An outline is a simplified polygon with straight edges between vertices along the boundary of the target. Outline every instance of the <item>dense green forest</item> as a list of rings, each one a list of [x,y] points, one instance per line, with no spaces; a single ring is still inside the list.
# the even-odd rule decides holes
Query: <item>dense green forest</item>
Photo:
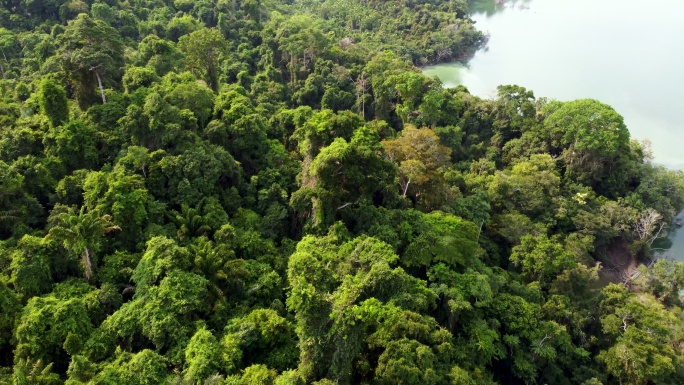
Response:
[[[609,106],[590,99],[562,102],[538,98],[521,86],[500,86],[496,99],[479,99],[462,87],[446,90],[439,81],[423,76],[416,65],[466,58],[487,40],[469,20],[467,0],[0,0],[0,384],[239,384],[243,385],[356,384],[536,384],[684,384],[684,316],[679,292],[684,288],[684,265],[663,259],[635,271],[636,260],[649,264],[652,244],[684,206],[684,174],[653,164],[649,146],[632,140],[621,116]]]

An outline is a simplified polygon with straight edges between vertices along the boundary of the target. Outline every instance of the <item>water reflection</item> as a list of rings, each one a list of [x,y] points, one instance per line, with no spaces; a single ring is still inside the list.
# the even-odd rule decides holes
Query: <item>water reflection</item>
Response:
[[[472,14],[482,14],[489,17],[506,9],[512,9],[516,8],[521,9],[527,9],[528,5],[532,0],[470,0],[470,9]]]
[[[673,246],[673,240],[676,236],[677,230],[676,228],[669,233],[667,238],[660,238],[654,241],[652,245],[652,248],[656,253],[663,254],[667,253]]]
[[[684,261],[684,227],[677,225],[676,222],[671,224],[667,237],[657,239],[653,242],[652,247],[656,255],[661,256],[678,261]],[[684,212],[677,214],[677,218],[683,218],[678,221],[684,220]]]

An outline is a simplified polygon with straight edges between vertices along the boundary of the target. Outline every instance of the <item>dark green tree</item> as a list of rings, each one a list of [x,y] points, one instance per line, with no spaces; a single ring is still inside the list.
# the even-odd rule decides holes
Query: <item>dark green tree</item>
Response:
[[[52,127],[56,127],[66,122],[69,118],[69,112],[66,92],[60,85],[50,78],[45,78],[40,82],[38,94],[39,103],[42,113],[47,116]]]

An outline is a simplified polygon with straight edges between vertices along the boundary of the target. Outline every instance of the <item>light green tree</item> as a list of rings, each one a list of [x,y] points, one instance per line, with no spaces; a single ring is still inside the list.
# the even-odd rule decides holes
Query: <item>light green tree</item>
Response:
[[[398,267],[393,267],[399,259],[388,244],[369,237],[362,237],[346,242],[343,231],[336,225],[327,237],[319,238],[308,236],[299,243],[296,251],[290,258],[288,269],[288,278],[291,288],[287,301],[288,308],[296,313],[296,332],[299,337],[300,354],[299,371],[309,382],[324,378],[333,379],[339,383],[350,383],[353,366],[366,342],[379,349],[387,349],[392,340],[415,336],[396,326],[411,317],[407,313],[419,312],[434,303],[436,295],[425,286],[425,281],[414,278]],[[420,330],[430,330],[431,319],[414,320],[422,325]],[[378,333],[370,337],[373,330]],[[377,360],[377,356],[366,359]]]
[[[219,64],[223,57],[226,53],[228,48],[226,40],[216,28],[203,28],[183,36],[179,39],[178,46],[179,50],[185,55],[186,68],[196,76],[201,79],[205,80],[211,89],[217,92],[219,88]]]
[[[566,171],[565,177],[571,180],[591,186],[598,192],[610,197],[615,196],[618,192],[623,190],[628,177],[627,172],[630,159],[630,136],[622,117],[611,107],[592,99],[583,99],[563,103],[557,102],[548,104],[545,109],[549,114],[544,123],[548,135],[552,138],[552,146],[558,148],[565,163]]]
[[[195,381],[195,383],[200,383],[219,371],[220,367],[220,353],[221,349],[217,340],[209,330],[203,328],[197,331],[190,340],[185,350],[186,367],[185,372],[186,376]]]

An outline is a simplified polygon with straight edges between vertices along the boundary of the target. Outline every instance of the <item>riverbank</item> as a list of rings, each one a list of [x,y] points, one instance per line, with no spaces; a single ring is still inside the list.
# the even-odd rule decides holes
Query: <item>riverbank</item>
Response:
[[[610,283],[623,283],[629,280],[637,270],[640,264],[635,255],[629,249],[629,245],[625,240],[620,238],[614,241],[607,249],[604,254],[598,256],[598,261],[602,263],[602,267],[599,271],[599,277],[605,284]]]
[[[603,254],[597,256],[597,260],[603,264],[602,268],[599,272],[599,276],[604,283],[625,283],[638,277],[638,268],[641,266],[646,266],[650,268],[658,259],[668,259],[676,261],[682,261],[682,251],[684,247],[684,233],[681,226],[676,224],[684,218],[684,212],[680,212],[670,225],[670,230],[667,236],[656,240],[652,245],[653,255],[652,259],[647,262],[641,261],[630,251],[628,242],[622,239],[617,239],[607,249]]]
[[[679,144],[683,134],[684,111],[677,103],[684,98],[684,90],[672,84],[684,84],[684,52],[673,48],[679,46],[678,37],[684,33],[684,26],[678,18],[679,11],[684,11],[684,3],[673,0],[665,0],[654,7],[643,7],[643,3],[635,0],[594,2],[587,0],[541,0],[519,1],[502,6],[490,1],[471,1],[471,18],[478,30],[491,35],[484,49],[479,50],[465,65],[461,62],[446,63],[422,68],[427,75],[439,77],[446,86],[464,85],[473,94],[487,99],[495,94],[497,85],[516,84],[532,90],[537,95],[559,100],[593,98],[613,106],[624,118],[632,136],[639,140],[650,138],[656,157],[654,161],[673,169],[684,169],[684,157]],[[582,23],[566,23],[571,19],[582,20]],[[519,9],[522,3],[530,9]]]

